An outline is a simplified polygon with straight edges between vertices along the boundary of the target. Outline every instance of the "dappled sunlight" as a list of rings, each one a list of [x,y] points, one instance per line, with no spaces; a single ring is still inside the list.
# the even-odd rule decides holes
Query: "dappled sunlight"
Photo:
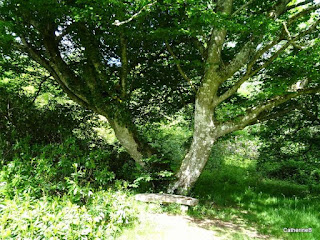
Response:
[[[226,240],[235,239],[233,240],[242,239],[274,239],[269,236],[258,234],[255,229],[244,224],[228,222],[216,219],[197,219],[187,216],[176,216],[163,213],[149,213],[142,215],[140,215],[139,222],[135,227],[124,231],[123,235],[118,238],[120,240],[137,240],[135,239],[147,240],[151,239],[156,240],[169,240],[173,239],[182,240],[193,240],[197,239],[206,240]]]
[[[244,240],[255,239],[320,240],[320,80],[320,0],[215,0],[142,0],[116,1],[90,0],[0,0],[0,239],[137,240]]]

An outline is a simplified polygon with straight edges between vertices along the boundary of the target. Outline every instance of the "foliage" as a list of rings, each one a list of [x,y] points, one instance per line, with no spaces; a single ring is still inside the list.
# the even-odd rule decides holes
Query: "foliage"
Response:
[[[0,236],[4,239],[91,239],[95,238],[106,239],[111,239],[126,226],[131,224],[135,220],[136,211],[133,207],[134,202],[129,196],[125,189],[128,184],[114,181],[115,177],[131,178],[136,165],[129,166],[130,161],[125,164],[123,163],[128,156],[125,152],[118,147],[106,144],[92,132],[96,124],[83,124],[90,115],[85,114],[86,118],[82,117],[83,110],[64,101],[60,106],[56,105],[57,98],[53,98],[53,103],[38,105],[32,101],[33,97],[29,97],[18,82],[10,82],[2,85],[2,113],[6,116],[7,112],[6,103],[10,102],[10,118],[1,118],[3,128],[0,134],[1,143],[0,148],[1,153],[0,160]],[[114,191],[109,187],[116,185]],[[116,175],[112,170],[117,171]]]
[[[72,194],[65,195],[61,197],[57,196],[50,196],[44,195],[41,199],[36,199],[26,192],[22,194],[18,194],[12,199],[0,197],[0,235],[2,239],[114,239],[114,236],[125,226],[131,225],[137,215],[133,206],[133,201],[129,195],[123,191],[109,189],[111,190],[93,192],[88,196],[89,202],[85,205],[79,205],[72,202]]]
[[[77,143],[75,139],[70,138],[65,140],[62,144],[38,145],[31,145],[29,139],[22,140],[13,146],[14,154],[12,161],[7,160],[1,164],[1,181],[6,183],[2,188],[6,195],[13,197],[15,195],[27,190],[34,196],[40,197],[43,194],[55,194],[62,195],[71,191],[75,195],[74,200],[79,203],[85,200],[78,188],[87,186],[96,187],[107,187],[114,178],[114,173],[109,170],[108,161],[110,153],[107,151],[83,149]]]
[[[18,77],[16,74],[11,74],[11,78],[4,78],[0,79],[0,115],[3,116],[0,120],[0,141],[2,144],[1,149],[5,151],[5,158],[10,158],[13,153],[9,151],[15,143],[21,139],[28,138],[32,144],[62,143],[64,139],[74,135],[75,129],[89,129],[90,125],[83,126],[82,122],[86,121],[92,117],[92,114],[82,110],[77,105],[71,104],[64,100],[62,100],[64,96],[59,89],[52,88],[51,84],[47,82],[42,82],[40,88],[37,82],[29,82],[31,76]],[[82,130],[85,135],[88,139],[89,134]]]
[[[268,121],[264,126],[259,136],[263,143],[258,161],[258,169],[266,176],[278,179],[286,180],[301,184],[307,184],[317,186],[320,180],[320,153],[319,148],[320,144],[319,133],[320,130],[319,125],[320,124],[318,112],[319,106],[319,97],[315,96],[308,98],[304,98],[294,102],[293,104],[300,106],[299,109],[288,115],[283,117]]]
[[[285,40],[282,23],[289,22],[288,29],[291,35],[301,32],[315,20],[315,16],[306,13],[293,21],[288,20],[295,13],[316,4],[308,1],[304,6],[295,8],[291,11],[285,11],[277,20],[270,18],[270,13],[279,5],[275,1],[265,0],[251,2],[245,5],[246,1],[233,2],[233,11],[237,13],[231,17],[222,12],[217,2],[203,1],[163,1],[159,2],[139,1],[129,1],[123,2],[98,0],[87,2],[81,0],[75,1],[31,1],[9,0],[3,2],[0,9],[3,16],[1,23],[1,52],[8,62],[15,62],[17,51],[30,54],[15,36],[23,36],[41,57],[51,59],[46,41],[52,43],[61,56],[63,68],[75,75],[82,81],[70,80],[78,83],[76,92],[87,96],[89,105],[108,106],[106,110],[111,115],[121,112],[121,117],[126,119],[130,117],[146,120],[159,120],[159,113],[173,113],[195,100],[195,93],[190,85],[179,73],[174,65],[178,62],[197,88],[200,84],[201,78],[207,63],[201,53],[209,42],[212,29],[225,29],[227,33],[222,53],[222,64],[228,64],[247,43],[264,46],[281,35],[281,39]],[[298,41],[308,46],[304,49],[290,48],[281,55],[281,60],[297,72],[299,76],[291,76],[285,81],[273,77],[271,82],[265,72],[257,77],[263,82],[265,93],[256,95],[255,101],[230,101],[235,105],[239,104],[243,107],[221,106],[233,111],[224,111],[220,120],[244,114],[244,109],[256,104],[267,96],[284,93],[285,89],[298,78],[308,76],[313,83],[317,83],[313,69],[313,65],[318,58],[317,54],[309,55],[319,51],[319,44],[315,44],[317,33],[313,33]],[[128,70],[125,97],[121,96],[119,81],[123,66],[121,52],[121,38],[125,38],[128,55]],[[237,74],[225,81],[218,90],[221,94],[241,78],[242,69],[238,69]],[[172,45],[177,59],[170,55],[166,48],[165,41]],[[92,81],[93,74],[96,79],[94,89],[83,83]],[[96,73],[92,67],[99,65]],[[42,61],[41,65],[51,73]],[[273,54],[275,49],[271,48],[269,54]],[[63,71],[67,78],[73,78]],[[267,60],[261,58],[259,64]],[[275,83],[270,88],[270,82]],[[48,36],[53,33],[57,36]],[[293,0],[290,5],[295,5]],[[297,69],[303,68],[304,72]],[[124,109],[129,110],[129,115]],[[45,26],[51,26],[48,30]]]
[[[182,159],[186,153],[186,149],[189,147],[192,136],[192,131],[191,131],[193,119],[191,112],[193,107],[190,103],[190,105],[176,113],[168,116],[164,114],[164,118],[160,121],[149,124],[147,123],[141,126],[141,131],[146,133],[145,136],[152,145],[152,147],[156,148],[160,153],[161,151],[162,156],[170,161],[170,165],[176,170]]]
[[[82,108],[66,99],[66,96],[49,81],[43,82],[39,88],[37,82],[30,81],[30,70],[25,77],[19,77],[14,73],[0,80],[0,114],[5,117],[0,118],[0,163],[5,181],[10,180],[8,187],[11,197],[16,189],[22,189],[30,183],[37,196],[41,195],[41,191],[54,193],[59,192],[60,194],[65,192],[67,182],[71,183],[75,181],[82,186],[89,184],[93,187],[106,187],[115,177],[133,181],[135,177],[133,173],[137,171],[135,164],[124,150],[116,143],[108,144],[106,140],[97,134],[96,128],[106,128],[105,122],[98,121],[99,117],[91,112]],[[35,93],[29,90],[37,87],[38,89]],[[21,186],[10,185],[13,181]],[[48,94],[50,96],[49,100],[45,99]]]

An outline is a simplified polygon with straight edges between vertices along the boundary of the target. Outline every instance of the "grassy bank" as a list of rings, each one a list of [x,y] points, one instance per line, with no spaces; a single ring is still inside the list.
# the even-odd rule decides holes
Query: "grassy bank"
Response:
[[[283,181],[269,179],[265,179],[255,171],[255,162],[247,159],[239,159],[229,158],[223,163],[219,169],[206,169],[195,187],[193,194],[201,200],[201,204],[188,212],[193,216],[201,218],[206,217],[238,222],[240,218],[244,220],[246,224],[256,227],[260,233],[278,237],[281,239],[315,239],[320,239],[320,200],[319,193],[304,185],[299,185]],[[282,230],[285,228],[312,228],[312,233],[287,233]]]

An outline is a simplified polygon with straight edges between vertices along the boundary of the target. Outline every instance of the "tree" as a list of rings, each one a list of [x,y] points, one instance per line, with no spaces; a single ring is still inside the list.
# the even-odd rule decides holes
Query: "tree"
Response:
[[[8,58],[10,54],[19,52],[25,54],[47,70],[53,80],[59,83],[68,96],[81,105],[106,117],[120,142],[136,162],[144,166],[143,158],[152,156],[156,151],[146,143],[134,124],[133,103],[139,101],[146,104],[152,104],[145,99],[164,94],[166,101],[162,101],[163,107],[170,100],[175,110],[194,98],[194,127],[193,140],[177,174],[177,179],[169,186],[168,191],[187,194],[200,175],[207,161],[214,143],[220,137],[272,117],[278,113],[279,106],[303,95],[320,93],[319,76],[311,70],[293,77],[272,79],[272,75],[268,74],[275,60],[285,58],[287,64],[299,54],[306,56],[310,50],[319,52],[318,27],[320,20],[317,14],[320,4],[310,0],[301,1],[281,0],[274,1],[264,0],[239,1],[225,0],[146,1],[146,0],[120,2],[112,0],[98,0],[92,1],[74,0],[70,1],[56,0],[36,1],[2,0],[1,5],[1,26],[2,54]],[[238,90],[246,83],[259,82],[259,91],[249,97],[241,97]],[[313,56],[300,63],[311,69],[318,68],[318,56]],[[174,93],[179,93],[182,97],[176,102]],[[268,87],[271,81],[278,88]]]

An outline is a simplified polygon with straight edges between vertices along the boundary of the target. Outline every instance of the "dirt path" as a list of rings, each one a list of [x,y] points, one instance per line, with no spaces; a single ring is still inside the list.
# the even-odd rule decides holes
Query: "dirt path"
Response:
[[[140,216],[140,224],[133,229],[128,230],[118,239],[121,240],[229,240],[236,239],[234,240],[243,239],[273,239],[268,236],[258,234],[255,229],[232,223],[219,220],[200,220],[194,219],[188,216],[174,216],[163,213],[159,214],[151,213],[147,213]]]

